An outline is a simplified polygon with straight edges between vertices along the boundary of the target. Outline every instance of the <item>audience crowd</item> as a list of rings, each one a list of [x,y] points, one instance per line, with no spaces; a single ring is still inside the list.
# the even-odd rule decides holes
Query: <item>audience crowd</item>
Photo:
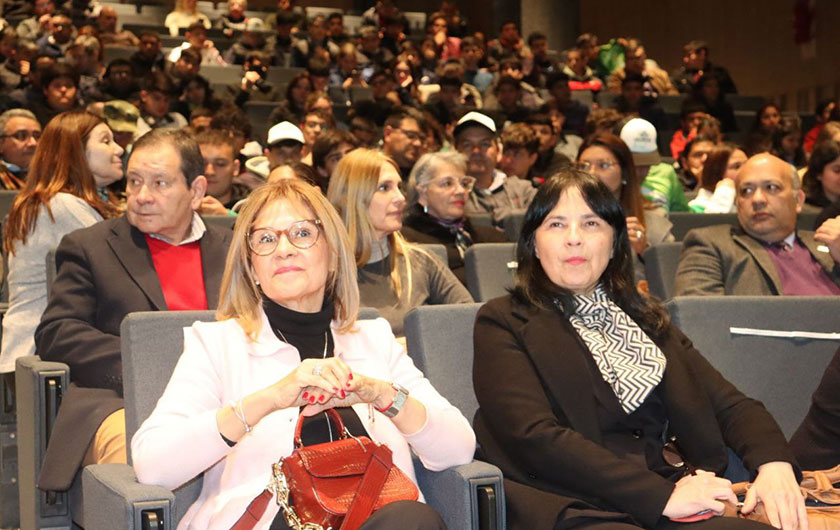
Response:
[[[230,0],[218,11],[203,14],[195,0],[177,0],[171,12],[138,32],[123,28],[113,3],[88,7],[37,0],[26,9],[5,11],[0,26],[0,189],[18,191],[3,228],[9,307],[3,319],[0,373],[13,373],[16,358],[34,354],[71,365],[71,376],[38,479],[41,489],[66,491],[83,464],[127,461],[119,338],[122,317],[133,311],[217,309],[240,320],[242,339],[256,336],[261,307],[270,322],[298,327],[295,296],[283,286],[260,287],[263,271],[235,261],[260,248],[315,256],[320,232],[330,245],[347,245],[340,270],[323,270],[329,297],[314,304],[325,360],[339,344],[324,338],[330,319],[353,324],[357,305],[376,307],[404,346],[403,316],[418,305],[472,303],[464,257],[473,244],[519,241],[520,272],[513,298],[483,310],[476,354],[488,359],[476,380],[482,413],[478,433],[488,457],[518,480],[509,493],[526,507],[554,486],[527,462],[535,455],[557,456],[544,445],[518,461],[508,461],[509,424],[532,442],[531,413],[557,414],[540,391],[529,403],[515,387],[496,392],[496,382],[510,376],[533,389],[541,385],[524,353],[540,346],[521,329],[518,305],[562,309],[564,333],[586,337],[579,347],[594,347],[571,310],[602,276],[578,289],[541,238],[544,222],[570,231],[587,246],[598,230],[621,238],[602,264],[623,290],[595,292],[599,301],[620,306],[667,352],[675,351],[712,383],[702,391],[740,403],[745,400],[686,347],[680,331],[666,323],[647,289],[644,258],[649,247],[675,241],[671,213],[735,214],[738,223],[697,229],[685,236],[675,284],[676,295],[840,295],[840,101],[819,101],[811,124],[769,101],[753,111],[740,106],[735,80],[703,41],[692,40],[681,49],[682,67],[667,73],[638,38],[620,37],[602,43],[595,34],[581,34],[570,49],[555,51],[539,31],[523,36],[515,22],[505,22],[491,35],[472,26],[451,0],[426,16],[425,30],[413,27],[391,0],[378,0],[349,31],[343,13],[308,15],[291,0],[281,0],[275,13],[250,12],[246,0]],[[652,529],[663,514],[690,515],[693,505],[670,497],[674,482],[653,481],[655,496],[612,494],[610,507]],[[764,461],[781,466],[778,485],[800,471],[767,412],[749,405],[773,443],[761,456],[754,433],[742,433],[752,472]],[[285,229],[236,229],[237,238],[209,218],[296,219],[318,211],[341,226],[327,228],[305,216]],[[233,448],[251,428],[234,405],[218,417],[222,442]],[[678,396],[655,392],[632,425],[669,420],[663,409],[684,405]],[[719,418],[701,450],[717,459],[715,442],[735,419],[721,419],[722,400],[701,411]],[[604,418],[600,426],[586,424],[613,452],[630,451]],[[164,476],[148,466],[159,447],[140,436],[142,478]],[[523,368],[515,373],[497,358],[490,341],[521,355]],[[413,421],[397,427],[415,450],[411,430],[423,424],[423,405],[413,401]],[[403,373],[437,407],[449,406],[434,390]],[[44,257],[55,248],[57,275],[49,292]],[[390,386],[368,381],[376,390],[365,403],[387,403]],[[445,420],[465,430],[461,447],[473,443],[462,418],[447,408]],[[154,481],[174,486],[208,468],[197,461],[194,472]],[[251,203],[252,193],[266,204],[279,200],[274,218]],[[586,215],[609,219],[581,225],[560,207]],[[587,459],[599,452],[581,438],[571,445]],[[563,493],[606,510],[599,500],[560,486]],[[178,422],[163,411],[143,432]],[[309,350],[313,340],[302,331],[290,344]],[[818,214],[815,226],[797,229],[801,214]],[[541,526],[521,512],[512,519],[523,528]],[[235,298],[237,288],[254,290],[247,304]],[[540,517],[557,519],[553,496]],[[569,521],[589,505],[562,508]],[[795,530],[797,518],[787,513],[782,529]],[[530,407],[526,414],[508,408],[518,399]],[[271,184],[291,195],[269,197]],[[329,363],[346,378],[344,360]],[[800,438],[795,450],[800,457],[809,444]],[[210,452],[218,460],[228,448],[222,445]],[[647,450],[657,444],[646,431]],[[443,245],[439,256],[427,244]],[[169,388],[164,404],[177,397]]]

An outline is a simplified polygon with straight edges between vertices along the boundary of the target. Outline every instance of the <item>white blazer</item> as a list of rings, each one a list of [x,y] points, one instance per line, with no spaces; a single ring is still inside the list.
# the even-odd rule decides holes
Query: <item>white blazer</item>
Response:
[[[261,330],[256,342],[250,340],[235,320],[210,323],[197,322],[185,330],[185,349],[156,408],[134,436],[131,443],[133,465],[139,482],[175,489],[204,472],[201,494],[179,523],[178,529],[229,529],[242,514],[251,500],[263,491],[269,480],[271,464],[293,451],[293,433],[298,415],[298,407],[279,410],[266,416],[232,448],[222,440],[216,424],[216,411],[235,400],[270,386],[296,368],[301,361],[297,348],[277,339],[263,313]],[[469,423],[458,410],[436,391],[407,355],[405,349],[395,340],[387,321],[381,319],[358,321],[353,333],[338,333],[334,322],[332,328],[336,354],[341,353],[354,372],[370,377],[398,383],[426,407],[427,422],[418,432],[404,436],[389,419],[364,403],[352,406],[372,440],[385,444],[392,450],[394,463],[416,483],[411,454],[413,449],[427,469],[435,471],[471,462],[475,448],[475,436]],[[272,502],[257,528],[268,528],[278,509],[276,503]]]

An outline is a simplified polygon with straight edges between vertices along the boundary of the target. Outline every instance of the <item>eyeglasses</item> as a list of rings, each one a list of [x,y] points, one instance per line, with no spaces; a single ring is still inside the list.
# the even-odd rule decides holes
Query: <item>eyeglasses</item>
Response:
[[[319,237],[321,221],[316,219],[304,220],[293,223],[285,230],[277,230],[269,228],[257,228],[251,231],[248,240],[248,244],[251,251],[260,256],[265,256],[273,253],[276,249],[279,243],[281,235],[285,234],[289,242],[298,249],[307,249],[313,246],[317,243]]]
[[[415,131],[411,131],[400,128],[396,129],[400,131],[410,140],[413,141],[418,141],[423,142],[426,140],[426,136],[422,133]]]
[[[467,192],[471,192],[474,187],[476,180],[474,177],[466,176],[459,178],[450,176],[433,180],[427,184],[443,191],[449,191],[455,189],[457,184]]]
[[[40,139],[42,132],[40,131],[34,131],[20,130],[13,133],[0,136],[4,138],[11,137],[18,141],[23,142],[28,141],[31,137],[36,141]]]
[[[617,165],[620,165],[616,162],[605,160],[598,160],[593,162],[587,161],[581,161],[576,164],[576,167],[581,170],[589,172],[593,169],[604,171],[608,170]]]

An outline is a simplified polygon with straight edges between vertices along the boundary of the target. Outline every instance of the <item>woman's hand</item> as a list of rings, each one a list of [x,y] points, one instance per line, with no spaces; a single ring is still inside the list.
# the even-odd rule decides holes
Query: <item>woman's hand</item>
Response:
[[[350,406],[359,403],[369,403],[378,409],[383,409],[391,404],[396,393],[390,383],[356,373],[348,383],[337,393],[328,393],[319,388],[312,387],[304,390],[302,397],[309,405],[304,408],[302,412],[305,416],[312,416],[330,408]]]
[[[734,504],[738,501],[732,490],[730,481],[716,476],[710,472],[698,470],[696,474],[687,476],[678,481],[663,511],[663,516],[673,519],[677,519],[691,516],[707,510],[710,510],[719,515],[724,512],[724,505],[722,501],[726,500]]]
[[[632,217],[627,217],[626,221],[629,239],[632,248],[636,254],[640,255],[649,247],[646,237],[646,232],[644,227],[638,219],[638,218],[630,216]]]
[[[274,405],[276,410],[297,406],[302,406],[318,401],[325,403],[334,398],[345,399],[355,377],[350,368],[339,356],[325,359],[306,359],[293,371],[281,380],[270,387],[274,400]],[[316,401],[308,400],[314,396]]]
[[[741,512],[747,514],[754,510],[758,502],[762,502],[769,520],[774,527],[784,530],[808,530],[808,520],[803,497],[791,465],[786,462],[769,462],[759,467],[758,475],[747,493]]]

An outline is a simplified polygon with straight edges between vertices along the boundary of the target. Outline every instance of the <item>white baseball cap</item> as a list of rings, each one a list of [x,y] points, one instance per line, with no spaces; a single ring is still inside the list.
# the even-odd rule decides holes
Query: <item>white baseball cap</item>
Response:
[[[494,120],[488,116],[482,113],[474,111],[470,111],[460,118],[456,124],[453,134],[453,136],[457,136],[463,129],[472,124],[480,125],[488,129],[495,135],[497,132],[496,126]]]
[[[275,125],[269,129],[267,137],[267,143],[269,146],[282,141],[291,140],[296,141],[302,144],[305,144],[305,140],[302,131],[296,126],[290,122],[285,121]]]
[[[661,162],[661,158],[658,151],[657,140],[657,133],[655,128],[649,121],[639,118],[632,118],[621,128],[620,137],[625,143],[633,154],[634,164],[637,166],[648,166],[657,164]]]

